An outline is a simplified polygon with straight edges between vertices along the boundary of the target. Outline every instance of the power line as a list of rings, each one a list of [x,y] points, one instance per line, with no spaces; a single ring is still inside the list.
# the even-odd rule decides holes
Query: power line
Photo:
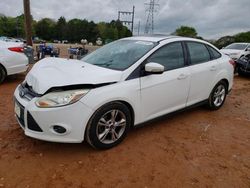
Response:
[[[155,1],[157,0],[150,0],[150,2],[149,3],[145,3],[146,9],[146,13],[148,13],[147,18],[146,24],[145,27],[145,34],[153,34],[154,32],[154,13],[157,12],[158,9],[160,5]]]

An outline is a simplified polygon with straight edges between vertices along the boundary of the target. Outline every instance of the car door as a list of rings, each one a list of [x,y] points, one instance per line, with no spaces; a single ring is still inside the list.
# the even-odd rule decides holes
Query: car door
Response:
[[[211,58],[208,48],[205,44],[197,42],[193,42],[189,41],[191,42],[186,42],[186,46],[189,54],[189,60],[191,75],[190,85],[190,89],[188,97],[187,106],[200,102],[209,98],[210,93],[214,87],[213,84],[214,79],[220,69],[220,65],[218,61],[215,59]]]
[[[146,121],[167,113],[180,109],[185,107],[189,89],[190,81],[190,74],[189,67],[185,66],[185,61],[183,47],[184,47],[181,42],[174,42],[165,45],[159,49],[148,58],[146,62],[148,63],[150,62],[159,63],[165,67],[165,71],[161,74],[153,74],[140,77],[141,85],[141,117]]]

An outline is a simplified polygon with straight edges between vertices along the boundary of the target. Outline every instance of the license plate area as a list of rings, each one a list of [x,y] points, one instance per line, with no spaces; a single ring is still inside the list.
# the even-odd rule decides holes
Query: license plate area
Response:
[[[14,110],[17,118],[19,122],[23,128],[25,127],[24,120],[24,108],[19,102],[15,100],[14,106]]]

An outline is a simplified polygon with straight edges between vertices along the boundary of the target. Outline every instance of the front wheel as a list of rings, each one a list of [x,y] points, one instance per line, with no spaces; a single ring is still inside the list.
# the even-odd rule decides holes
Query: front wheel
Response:
[[[218,110],[224,103],[226,98],[227,92],[227,85],[224,81],[220,81],[214,88],[211,93],[209,99],[208,105],[211,110]]]
[[[95,112],[95,113],[90,120],[87,127],[85,136],[88,143],[93,147],[99,149],[108,149],[113,147],[119,144],[125,137],[131,125],[131,115],[129,110],[125,104],[118,102],[114,102],[105,105]]]

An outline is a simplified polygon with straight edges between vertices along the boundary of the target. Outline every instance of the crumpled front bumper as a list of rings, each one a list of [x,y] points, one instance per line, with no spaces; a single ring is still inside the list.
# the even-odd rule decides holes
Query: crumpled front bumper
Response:
[[[79,101],[73,104],[66,106],[54,108],[40,108],[36,106],[35,102],[38,98],[34,98],[29,101],[28,99],[20,97],[18,86],[14,93],[15,111],[15,115],[21,127],[23,128],[25,135],[41,140],[56,142],[75,143],[79,143],[83,141],[84,137],[85,129],[89,120],[93,113],[92,109],[91,109]],[[52,129],[56,124],[65,128],[66,132],[62,134],[59,134]]]

